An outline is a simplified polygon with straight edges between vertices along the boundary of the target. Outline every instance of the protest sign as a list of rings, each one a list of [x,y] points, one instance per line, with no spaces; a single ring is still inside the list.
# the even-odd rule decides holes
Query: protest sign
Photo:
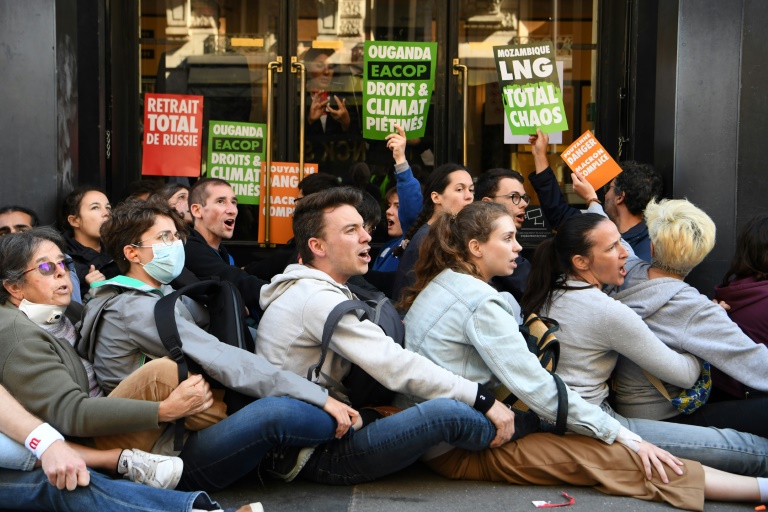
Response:
[[[510,127],[509,117],[505,115],[503,120],[504,134],[504,144],[529,144],[528,140],[531,134],[519,135],[512,135]],[[563,132],[561,131],[549,133],[549,144],[562,144],[563,140]],[[564,65],[563,61],[557,61],[558,76],[561,89],[562,91],[563,83],[563,79]]]
[[[265,137],[266,125],[262,124],[222,121],[209,121],[207,172],[207,177],[224,179],[230,183],[240,204],[259,204],[261,195],[260,184],[260,178],[265,148]]]
[[[574,173],[580,173],[596,190],[608,183],[622,171],[620,167],[593,135],[590,131],[586,131],[561,154],[562,158]]]
[[[434,81],[437,52],[437,43],[365,41],[364,49],[363,96],[363,138],[384,140],[387,135],[395,132],[394,124],[402,126],[409,139],[424,137],[428,113]]]
[[[292,224],[296,198],[298,194],[299,172],[299,164],[295,162],[271,162],[270,185],[270,243],[281,244],[287,243],[293,236]],[[260,243],[265,243],[265,208],[263,204],[259,209],[259,228],[258,239]],[[305,163],[304,170],[304,176],[318,172],[318,163]],[[266,194],[266,185],[261,183],[262,195]]]
[[[493,49],[506,116],[513,135],[535,134],[538,127],[544,133],[566,131],[568,127],[552,42],[539,42],[519,45],[494,46]]]
[[[144,134],[142,160],[142,175],[196,177],[200,176],[201,152],[201,132],[203,116],[203,96],[145,93]]]

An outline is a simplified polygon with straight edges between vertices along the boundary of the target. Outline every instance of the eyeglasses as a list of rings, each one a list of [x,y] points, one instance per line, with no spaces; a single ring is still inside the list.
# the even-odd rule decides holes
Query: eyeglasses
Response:
[[[521,195],[515,192],[503,195],[493,196],[491,197],[494,198],[504,197],[509,198],[513,204],[518,205],[522,199],[524,201],[528,204],[530,204],[530,195],[526,194]]]
[[[607,194],[609,190],[613,189],[617,189],[616,185],[605,185],[603,188],[604,193]]]
[[[57,264],[62,270],[69,271],[73,271],[73,259],[67,258],[57,262],[44,262],[30,269],[24,271],[22,275],[26,274],[35,270],[39,271],[41,275],[45,276],[49,276],[53,275],[56,271]]]
[[[148,248],[152,246],[142,246],[141,244],[144,242],[154,240],[158,240],[167,246],[171,246],[174,242],[179,240],[185,243],[186,241],[185,237],[178,232],[172,233],[169,231],[163,231],[153,238],[142,240],[135,244],[129,244],[138,248]]]

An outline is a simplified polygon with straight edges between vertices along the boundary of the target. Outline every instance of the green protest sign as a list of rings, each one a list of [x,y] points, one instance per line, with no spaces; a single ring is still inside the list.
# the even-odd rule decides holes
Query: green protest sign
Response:
[[[426,129],[427,117],[434,81],[437,52],[437,43],[400,42],[366,41],[364,46],[363,97],[363,138],[382,140],[388,135],[395,132],[394,124],[402,126],[409,139],[423,137]]]
[[[207,169],[207,177],[224,179],[231,184],[240,204],[256,205],[260,203],[260,178],[265,148],[265,140],[264,135],[267,125],[250,123],[218,121],[210,121],[209,125]]]
[[[535,134],[538,127],[544,133],[564,131],[568,129],[561,89],[557,73],[556,61],[552,42],[539,42],[527,44],[503,46],[494,46],[493,49],[505,111],[513,135]]]

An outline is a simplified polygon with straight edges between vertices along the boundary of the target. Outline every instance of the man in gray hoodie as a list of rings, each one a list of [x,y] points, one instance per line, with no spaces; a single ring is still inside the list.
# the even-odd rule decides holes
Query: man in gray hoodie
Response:
[[[639,314],[658,338],[675,350],[693,354],[717,367],[739,381],[761,391],[768,391],[768,348],[749,339],[729,317],[724,309],[682,280],[711,251],[715,240],[715,225],[705,213],[686,200],[663,200],[658,203],[651,201],[644,212],[651,240],[651,264],[632,256],[624,267],[627,273],[622,290],[612,295]],[[768,438],[768,399],[744,400],[704,405],[691,415],[683,415],[654,387],[641,367],[624,357],[620,357],[616,369],[616,410],[626,417],[666,420],[702,426],[735,429]],[[669,384],[664,384],[670,397],[678,396],[682,390]]]

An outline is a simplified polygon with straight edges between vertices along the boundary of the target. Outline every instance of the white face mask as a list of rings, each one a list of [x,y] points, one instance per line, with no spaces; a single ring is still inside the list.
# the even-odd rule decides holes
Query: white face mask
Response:
[[[30,302],[23,298],[18,308],[24,313],[35,323],[39,325],[54,324],[61,320],[65,307],[59,305],[39,304]]]

